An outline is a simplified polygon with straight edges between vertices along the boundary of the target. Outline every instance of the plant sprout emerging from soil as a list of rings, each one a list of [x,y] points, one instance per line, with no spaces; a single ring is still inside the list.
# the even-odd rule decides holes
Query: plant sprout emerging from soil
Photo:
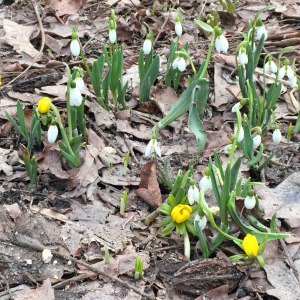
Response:
[[[135,260],[134,275],[135,280],[138,280],[142,278],[144,274],[143,265],[143,260],[139,257],[137,256]]]

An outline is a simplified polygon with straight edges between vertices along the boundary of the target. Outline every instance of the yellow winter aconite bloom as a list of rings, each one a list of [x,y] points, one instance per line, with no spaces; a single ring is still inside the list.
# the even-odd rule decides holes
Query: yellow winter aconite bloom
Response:
[[[47,113],[50,109],[50,107],[51,99],[48,97],[45,97],[41,98],[38,102],[38,111],[43,114]]]
[[[180,204],[176,206],[172,209],[171,216],[173,221],[177,223],[182,223],[187,220],[190,216],[192,211],[192,208],[188,205]]]
[[[251,234],[247,234],[242,243],[243,248],[245,252],[248,257],[256,257],[258,254],[259,246],[257,240],[255,236]]]

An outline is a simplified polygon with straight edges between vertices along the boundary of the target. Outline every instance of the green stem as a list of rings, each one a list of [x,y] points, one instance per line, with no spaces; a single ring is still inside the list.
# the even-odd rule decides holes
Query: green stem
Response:
[[[70,104],[70,80],[68,80],[67,89],[66,99],[67,105],[67,113],[68,125],[68,129],[69,139],[70,141],[73,137],[72,132],[72,119],[71,110],[72,108]]]
[[[197,73],[192,60],[190,56],[191,55],[188,55],[188,59],[189,61],[194,74],[195,77]]]
[[[84,55],[82,50],[80,50],[80,56],[87,72],[90,78],[91,80],[92,78],[92,73],[89,67]]]
[[[190,261],[190,253],[191,251],[190,246],[190,242],[189,237],[187,229],[184,235],[184,254],[188,261],[189,259]]]
[[[212,37],[209,47],[206,59],[205,60],[205,64],[203,69],[201,73],[199,79],[203,78],[206,73],[208,66],[209,63],[212,55],[212,52],[215,40],[215,33],[213,30],[212,35]]]
[[[60,114],[58,110],[55,105],[51,103],[50,105],[56,117],[57,121],[58,124],[63,138],[65,144],[69,151],[70,155],[73,155],[71,156],[75,157],[74,153],[71,147],[66,133],[62,123],[61,120]]]
[[[240,129],[242,125],[242,121],[241,114],[239,110],[239,109],[236,110],[237,120],[237,131],[234,137],[234,140],[230,151],[229,164],[231,165],[232,163],[235,150],[237,142],[237,139],[239,135]]]

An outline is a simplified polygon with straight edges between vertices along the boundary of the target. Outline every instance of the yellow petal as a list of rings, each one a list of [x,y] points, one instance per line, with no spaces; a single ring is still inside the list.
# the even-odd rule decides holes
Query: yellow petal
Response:
[[[257,240],[255,236],[251,234],[247,234],[242,243],[243,248],[247,256],[252,257],[256,257],[258,253],[259,247]]]

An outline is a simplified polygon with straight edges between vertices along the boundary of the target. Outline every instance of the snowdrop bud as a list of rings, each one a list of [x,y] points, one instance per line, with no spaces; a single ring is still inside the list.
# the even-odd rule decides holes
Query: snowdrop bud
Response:
[[[74,85],[75,87],[71,87],[70,90],[70,96],[69,94],[70,100],[70,106],[80,107],[79,106],[81,105],[82,101],[82,96],[80,91],[76,86],[74,83]]]
[[[222,31],[219,27],[216,31],[217,36],[215,42],[215,48],[218,53],[224,52],[223,53],[227,54],[228,48],[229,48],[229,44],[227,39],[222,33]]]
[[[175,31],[176,35],[180,37],[182,34],[183,28],[182,30],[182,25],[180,21],[176,21],[175,26]]]
[[[262,35],[264,35],[264,41],[267,40],[268,34],[266,29],[261,19],[258,19],[257,23],[256,32],[256,39],[259,40],[261,39]]]
[[[275,129],[272,136],[273,141],[275,144],[279,144],[281,142],[281,138],[282,138],[281,132],[278,126],[276,129],[275,127]]]
[[[242,126],[241,125],[239,132],[239,134],[237,138],[237,141],[240,142],[244,139],[244,130]],[[234,135],[238,134],[237,133],[237,127],[235,127],[234,131]]]
[[[58,134],[58,128],[56,124],[54,125],[50,125],[47,133],[48,142],[51,144],[54,144],[57,138]]]
[[[109,32],[109,40],[111,44],[114,44],[116,42],[117,38],[116,30],[114,29],[110,29]]]
[[[238,63],[244,66],[248,63],[248,57],[246,52],[246,48],[245,47],[241,47],[241,49],[239,51],[237,59]]]
[[[232,108],[232,112],[236,112],[240,110],[242,107],[241,103],[239,102],[235,104]]]
[[[261,142],[261,135],[257,134],[253,139],[253,150],[255,150],[260,146]]]
[[[244,206],[248,209],[253,209],[255,207],[256,201],[254,194],[254,191],[253,190],[249,190],[247,195],[244,201]]]
[[[194,222],[194,226],[197,222],[198,224],[202,231],[203,230],[204,230],[207,224],[207,219],[205,215],[202,216],[204,217],[200,217],[198,213],[195,217]]]
[[[179,57],[178,57],[176,58],[175,58],[172,64],[172,67],[173,69],[177,69],[178,67],[178,63]]]
[[[266,74],[277,73],[277,66],[274,61],[273,62],[270,56],[268,61],[264,66],[264,71]]]
[[[212,190],[213,189],[212,186],[212,182],[210,176],[210,171],[208,167],[206,167],[204,171],[204,175],[200,181],[199,184],[200,189],[204,189],[205,192],[208,192]]]
[[[188,190],[187,197],[189,204],[192,205],[196,202],[196,203],[198,202],[199,194],[199,189],[194,185],[195,186],[190,186]]]
[[[185,71],[186,67],[186,63],[184,58],[182,57],[181,56],[178,60],[177,65],[179,71],[181,72]]]
[[[291,89],[292,88],[295,88],[298,84],[297,80],[298,82],[298,80],[296,76],[294,77],[293,77],[289,80],[290,84]]]
[[[79,43],[77,39],[72,39],[71,44],[70,42],[70,47],[71,53],[73,56],[78,57],[80,53],[80,47]]]
[[[152,138],[148,144],[145,151],[145,157],[148,157],[152,155],[153,154],[157,154],[160,158],[161,156],[161,150],[156,139]]]
[[[151,51],[152,47],[152,42],[150,38],[146,38],[146,40],[144,42],[143,46],[143,50],[144,54],[148,55]]]
[[[81,77],[77,77],[75,80],[77,90],[78,88],[80,92],[83,92],[85,88],[85,85],[83,79]]]

